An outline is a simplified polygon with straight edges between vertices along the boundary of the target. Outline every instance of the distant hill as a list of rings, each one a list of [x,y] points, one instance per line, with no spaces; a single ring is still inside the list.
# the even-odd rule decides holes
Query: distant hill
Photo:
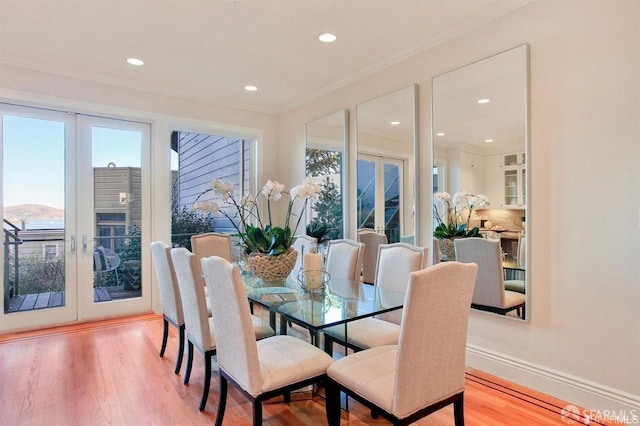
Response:
[[[22,219],[26,221],[30,219],[40,220],[47,219],[64,219],[64,210],[48,206],[36,204],[20,204],[22,205],[8,206],[4,207],[4,213],[3,218],[19,226]]]

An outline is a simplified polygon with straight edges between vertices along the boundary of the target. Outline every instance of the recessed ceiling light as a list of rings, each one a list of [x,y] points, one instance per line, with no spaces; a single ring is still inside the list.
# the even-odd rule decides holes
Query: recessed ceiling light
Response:
[[[392,121],[391,120],[390,125],[395,126],[399,125],[401,123],[398,121]]]
[[[485,141],[486,143],[490,143],[494,142],[494,139],[486,139]]]
[[[126,60],[129,64],[137,66],[141,66],[145,63],[143,61],[137,58],[129,58]]]
[[[490,102],[490,99],[486,98],[482,98],[477,101],[477,103],[481,104],[485,104]]]
[[[325,33],[323,34],[322,34],[318,37],[320,41],[327,43],[330,43],[336,41],[337,38],[336,35],[335,35],[331,33]]]
[[[259,89],[256,86],[252,85],[248,85],[244,86],[244,88],[246,91],[256,91]]]
[[[441,133],[436,133],[436,136],[445,136],[445,133],[439,132]]]

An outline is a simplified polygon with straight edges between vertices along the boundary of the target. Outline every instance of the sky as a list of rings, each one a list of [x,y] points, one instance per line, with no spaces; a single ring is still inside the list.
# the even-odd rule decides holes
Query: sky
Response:
[[[2,162],[3,184],[3,203],[5,207],[21,204],[39,204],[64,209],[65,149],[65,124],[62,122],[4,115],[3,120],[3,158]],[[141,167],[141,138],[139,132],[105,128],[93,127],[93,167],[106,167],[111,161],[119,167]],[[75,170],[72,166],[68,170]]]

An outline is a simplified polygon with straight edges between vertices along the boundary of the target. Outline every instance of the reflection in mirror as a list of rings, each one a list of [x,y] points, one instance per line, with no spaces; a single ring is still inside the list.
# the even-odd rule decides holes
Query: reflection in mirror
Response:
[[[345,203],[344,192],[346,175],[345,173],[344,160],[347,141],[347,111],[344,110],[306,124],[306,176],[312,176],[322,183],[322,189],[319,200],[312,203],[307,220],[307,234],[316,238],[321,243],[329,240],[342,238],[345,233]]]
[[[389,243],[403,241],[417,244],[417,223],[415,212],[416,201],[415,186],[415,163],[417,146],[416,135],[416,112],[417,90],[415,84],[364,103],[357,105],[357,229],[371,229],[386,236]]]
[[[454,207],[454,194],[461,191],[476,195],[485,194],[489,200],[487,208],[474,208],[467,228],[478,227],[484,237],[498,241],[507,298],[499,284],[492,287],[497,288],[496,302],[478,302],[476,298],[480,292],[487,292],[491,282],[500,281],[500,276],[490,277],[479,274],[474,295],[474,308],[490,312],[502,313],[508,317],[525,319],[525,312],[521,309],[507,310],[508,306],[496,306],[529,295],[529,282],[526,275],[526,229],[525,222],[527,206],[528,94],[528,46],[523,45],[439,76],[433,78],[433,193],[446,192],[451,195],[450,206]],[[434,230],[438,223],[438,212],[444,222],[455,222],[455,216],[447,218],[442,213],[447,210],[442,201],[434,201]],[[448,246],[448,238],[439,239],[440,253],[445,254],[442,248]],[[465,223],[468,213],[467,208],[463,213]]]

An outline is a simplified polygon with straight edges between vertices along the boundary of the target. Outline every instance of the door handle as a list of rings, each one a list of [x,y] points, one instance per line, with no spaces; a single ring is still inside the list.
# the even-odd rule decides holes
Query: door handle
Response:
[[[87,235],[85,234],[83,234],[83,238],[82,247],[83,253],[87,253],[87,248],[88,244],[87,239]]]
[[[72,254],[75,254],[76,250],[76,239],[75,235],[71,235],[70,238],[70,249]]]

